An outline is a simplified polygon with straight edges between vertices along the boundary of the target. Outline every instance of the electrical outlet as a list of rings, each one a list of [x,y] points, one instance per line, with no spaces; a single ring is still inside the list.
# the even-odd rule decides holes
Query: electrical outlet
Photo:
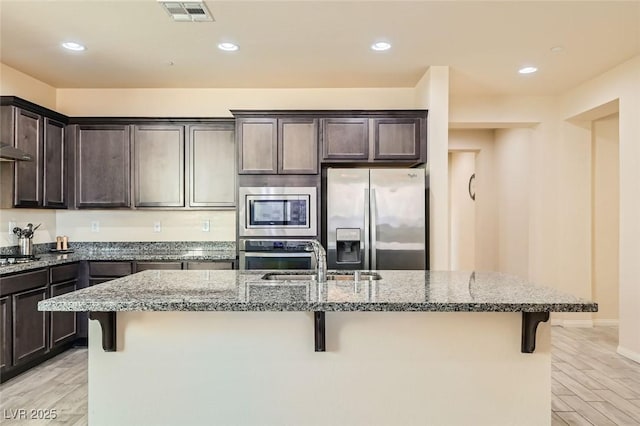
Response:
[[[14,221],[9,221],[8,224],[8,231],[10,236],[13,236],[13,230],[17,225],[18,224]]]
[[[100,232],[100,222],[98,221],[91,221],[90,228],[91,226],[91,232],[96,232],[94,233]]]
[[[161,222],[159,221],[155,221],[153,224],[153,232],[159,233],[160,231],[161,233]]]
[[[210,230],[210,220],[204,220],[202,223],[202,231],[205,232],[209,232]]]

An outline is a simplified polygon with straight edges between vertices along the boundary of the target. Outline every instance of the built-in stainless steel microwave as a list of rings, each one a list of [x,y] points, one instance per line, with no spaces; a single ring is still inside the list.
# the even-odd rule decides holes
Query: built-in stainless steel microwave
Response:
[[[317,236],[317,209],[316,204],[317,192],[315,187],[239,187],[239,237],[273,236],[277,237],[286,236]]]

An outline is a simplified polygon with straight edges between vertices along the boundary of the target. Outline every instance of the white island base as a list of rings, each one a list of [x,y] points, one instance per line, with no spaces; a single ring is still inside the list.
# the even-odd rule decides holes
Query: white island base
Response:
[[[98,321],[89,321],[89,425],[123,426],[160,425],[427,425],[549,425],[551,420],[550,333],[549,323],[539,323],[535,353],[521,353],[521,313],[417,312],[326,312],[326,352],[314,352],[313,312],[117,312],[117,352],[104,352],[101,345],[102,333]]]

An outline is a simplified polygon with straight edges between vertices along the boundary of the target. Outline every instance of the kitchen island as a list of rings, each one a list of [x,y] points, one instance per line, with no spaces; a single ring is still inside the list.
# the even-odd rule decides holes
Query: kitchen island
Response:
[[[418,271],[379,271],[379,281],[369,275],[341,276],[322,284],[308,277],[266,280],[259,271],[147,271],[40,302],[39,310],[92,312],[89,334],[89,420],[91,425],[196,424],[316,424],[320,425],[473,424],[550,424],[550,351],[549,312],[596,312],[596,304],[504,274]]]

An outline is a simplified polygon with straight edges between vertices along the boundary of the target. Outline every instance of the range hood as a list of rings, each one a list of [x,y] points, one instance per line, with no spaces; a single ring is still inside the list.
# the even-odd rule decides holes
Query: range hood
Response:
[[[0,161],[33,161],[32,155],[24,152],[8,144],[0,142]]]

